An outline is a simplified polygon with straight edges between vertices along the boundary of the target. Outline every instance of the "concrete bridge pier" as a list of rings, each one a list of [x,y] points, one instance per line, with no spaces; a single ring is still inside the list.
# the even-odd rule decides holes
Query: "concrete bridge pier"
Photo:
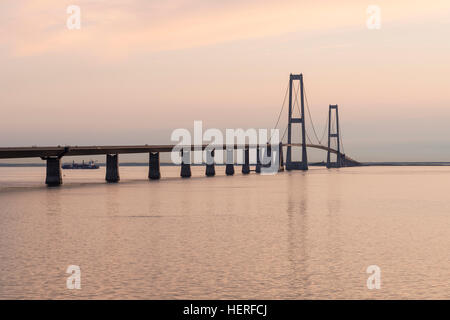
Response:
[[[279,163],[279,167],[278,172],[283,172],[285,170],[284,165],[284,164],[283,147],[281,141],[279,145],[278,155]]]
[[[244,153],[244,162],[242,166],[242,174],[248,174],[250,173],[249,156],[249,148],[245,148]]]
[[[255,170],[256,173],[261,173],[261,162],[260,149],[258,146],[256,150],[257,155]]]
[[[273,174],[277,172],[284,171],[282,154],[280,154],[280,149],[282,152],[281,143],[279,146],[273,145],[268,144],[264,149],[261,155],[261,171],[268,174],[269,173]]]
[[[46,179],[45,181],[46,185],[50,186],[50,187],[54,186],[58,186],[62,184],[61,166],[61,162],[60,157],[48,157],[43,160],[46,160]]]
[[[263,155],[263,160],[261,164],[262,167],[265,168],[270,168],[272,161],[272,151],[271,146],[269,143],[264,150]]]
[[[157,180],[161,178],[160,169],[160,161],[159,152],[150,152],[149,155],[149,171],[148,178],[152,180]]]
[[[191,167],[190,163],[191,163],[190,151],[185,150],[187,151],[182,150],[181,153],[182,160],[181,167],[181,171],[180,176],[183,178],[187,178],[191,177]]]
[[[226,151],[226,174],[227,176],[231,176],[234,175],[235,171],[234,166],[234,149],[230,148],[229,147]]]
[[[106,175],[105,180],[110,183],[116,183],[120,181],[119,171],[119,167],[118,158],[119,160],[118,154],[107,154],[106,157]]]
[[[206,154],[206,169],[205,174],[207,177],[211,177],[215,176],[215,166],[214,161],[215,151],[214,149],[210,150],[211,149],[207,149],[205,150]]]

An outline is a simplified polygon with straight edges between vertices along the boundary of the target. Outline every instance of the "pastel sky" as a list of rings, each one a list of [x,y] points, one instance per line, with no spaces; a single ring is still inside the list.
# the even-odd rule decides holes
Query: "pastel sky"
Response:
[[[346,154],[363,161],[450,161],[450,0],[387,1],[341,0],[304,1],[278,0],[70,0],[1,0],[0,7],[0,146],[124,144],[148,144],[169,143],[172,130],[178,128],[192,128],[194,120],[202,120],[205,128],[270,128],[275,124],[290,73],[303,73],[312,115],[320,133],[324,127],[329,104],[339,104]],[[81,9],[81,30],[69,30],[66,26],[68,5],[78,5]],[[381,9],[381,30],[369,30],[366,25],[368,5],[378,5]],[[326,155],[319,153],[316,160],[321,160]]]

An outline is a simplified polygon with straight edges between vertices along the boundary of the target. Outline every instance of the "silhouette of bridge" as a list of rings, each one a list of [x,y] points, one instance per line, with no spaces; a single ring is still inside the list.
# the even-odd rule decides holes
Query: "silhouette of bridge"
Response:
[[[149,153],[149,179],[160,179],[160,160],[159,153],[164,152],[171,152],[178,148],[181,154],[181,177],[191,177],[191,151],[206,151],[206,176],[215,176],[214,156],[215,150],[226,151],[226,175],[234,175],[234,150],[243,150],[242,169],[243,174],[250,173],[250,160],[249,153],[250,149],[256,149],[255,173],[261,172],[261,168],[274,167],[277,171],[290,170],[308,170],[307,148],[313,148],[327,151],[327,158],[326,167],[331,168],[336,168],[361,165],[359,162],[347,156],[342,152],[343,148],[339,124],[338,105],[330,105],[327,123],[328,129],[328,145],[322,143],[326,130],[319,140],[312,120],[308,102],[305,93],[302,74],[291,74],[288,86],[275,128],[277,128],[285,105],[287,95],[289,91],[289,99],[288,122],[281,139],[282,142],[287,132],[287,143],[280,142],[272,145],[271,137],[266,145],[248,144],[239,144],[231,146],[223,144],[188,145],[184,146],[176,145],[140,145],[118,146],[67,146],[45,147],[12,147],[0,148],[0,159],[23,158],[33,158],[37,157],[47,161],[46,180],[47,186],[57,186],[62,184],[61,165],[61,158],[65,156],[106,155],[106,182],[116,182],[120,181],[118,154],[128,154]],[[317,143],[312,142],[306,130],[305,102],[311,124]],[[292,127],[295,123],[301,126],[301,142],[293,142]],[[292,161],[292,148],[302,148],[301,161]],[[331,154],[336,154],[336,162],[331,162]],[[283,160],[284,156],[283,147],[286,147],[286,164]],[[299,112],[299,117],[294,117],[295,106]],[[336,139],[336,148],[331,146],[332,139]],[[294,84],[298,80],[298,91]]]

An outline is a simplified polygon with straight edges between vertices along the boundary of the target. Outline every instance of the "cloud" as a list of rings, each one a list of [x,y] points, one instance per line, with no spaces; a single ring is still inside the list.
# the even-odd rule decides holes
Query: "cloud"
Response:
[[[327,1],[271,0],[267,1],[245,0],[237,1],[187,0],[155,1],[133,0],[126,2],[116,0],[100,1],[85,0],[81,1],[49,0],[23,1],[3,0],[1,6],[2,15],[0,44],[13,56],[29,56],[63,52],[81,52],[107,59],[121,58],[130,53],[180,49],[251,38],[272,36],[292,32],[306,32],[348,27],[365,27],[366,4],[356,1]],[[408,1],[379,1],[383,14],[383,22],[414,17],[432,12],[439,12],[444,7],[449,7],[448,1],[435,0],[431,9],[427,1],[416,1],[413,5]],[[67,5],[76,4],[81,7],[82,23],[81,30],[70,30],[66,29]]]

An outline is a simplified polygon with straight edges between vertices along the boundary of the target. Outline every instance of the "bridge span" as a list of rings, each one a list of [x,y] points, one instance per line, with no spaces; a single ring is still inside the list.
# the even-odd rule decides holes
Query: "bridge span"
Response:
[[[51,157],[76,156],[101,155],[114,154],[135,154],[144,153],[171,152],[177,145],[123,145],[121,146],[59,146],[7,147],[0,147],[0,159],[25,158],[38,158],[45,159]],[[306,144],[306,147],[311,148],[320,149],[334,154],[338,154],[350,161],[358,162],[349,157],[339,153],[336,149],[326,147],[326,146],[315,144]],[[204,150],[209,146],[215,149],[227,150],[227,144],[217,145],[211,145],[205,144],[200,146],[195,145],[185,146],[181,148],[187,148],[191,150]],[[243,145],[234,145],[233,148],[236,149],[258,148],[258,145],[247,144]],[[303,143],[292,143],[290,144],[282,144],[283,147],[302,147]]]
[[[291,74],[281,110],[274,128],[278,128],[279,121],[285,105],[287,95],[289,91],[288,116],[288,123],[281,139],[282,142],[287,131],[287,143],[268,144],[263,146],[247,144],[235,145],[231,148],[226,145],[189,145],[185,146],[175,145],[141,145],[119,146],[67,146],[45,147],[14,147],[0,148],[0,159],[23,158],[40,158],[47,161],[46,185],[57,186],[62,184],[61,165],[61,158],[65,156],[106,155],[106,182],[116,182],[120,181],[119,172],[119,154],[128,154],[149,153],[149,179],[160,179],[160,152],[166,152],[179,151],[181,155],[181,177],[191,177],[191,151],[206,150],[206,176],[215,176],[214,155],[215,150],[226,150],[226,175],[234,175],[234,150],[240,149],[244,151],[242,155],[242,174],[250,174],[250,149],[256,149],[256,159],[251,159],[255,167],[255,172],[260,173],[263,167],[278,171],[289,170],[308,170],[307,148],[321,149],[327,152],[327,168],[335,168],[360,165],[360,163],[344,154],[339,124],[338,105],[329,105],[328,128],[328,146],[322,144],[325,133],[319,138],[312,121],[307,98],[304,92],[303,74]],[[309,118],[317,143],[312,143],[306,130],[307,114],[309,114]],[[300,125],[301,134],[300,138],[301,143],[294,142],[292,125]],[[301,147],[301,161],[293,161],[292,147]],[[284,153],[282,148],[286,146],[286,165],[283,159]],[[330,158],[330,154],[336,154],[336,161],[332,162]],[[336,142],[336,149],[331,147],[331,142],[334,138]],[[298,116],[293,115],[298,109]],[[298,83],[298,87],[293,83]]]
[[[182,155],[181,170],[180,176],[186,178],[191,176],[191,160],[190,151],[197,151],[206,150],[208,158],[212,160],[206,162],[206,176],[215,176],[214,154],[215,150],[222,150],[227,153],[225,170],[227,175],[234,175],[234,150],[243,150],[242,169],[243,174],[250,174],[250,158],[249,153],[250,149],[257,149],[256,163],[253,163],[255,167],[255,172],[260,173],[262,167],[270,167],[272,161],[275,161],[273,168],[279,171],[284,171],[285,165],[283,159],[283,147],[302,147],[302,143],[280,144],[278,145],[268,145],[264,146],[249,144],[228,146],[225,144],[217,145],[211,145],[207,144],[182,146],[178,145],[140,145],[118,146],[67,146],[45,147],[12,147],[0,148],[0,159],[27,158],[40,158],[47,162],[46,179],[46,184],[50,186],[58,186],[62,184],[61,163],[61,159],[65,156],[106,155],[106,181],[111,182],[119,182],[120,178],[119,171],[119,154],[130,154],[149,153],[149,171],[148,178],[152,180],[161,178],[160,168],[160,153],[165,152],[179,151]],[[337,150],[320,145],[310,144],[305,147],[319,149],[336,154],[341,160],[342,166],[355,166],[360,164],[358,162],[338,152]],[[263,164],[260,159],[265,156],[270,158],[269,164]],[[266,149],[262,153],[260,149]]]

